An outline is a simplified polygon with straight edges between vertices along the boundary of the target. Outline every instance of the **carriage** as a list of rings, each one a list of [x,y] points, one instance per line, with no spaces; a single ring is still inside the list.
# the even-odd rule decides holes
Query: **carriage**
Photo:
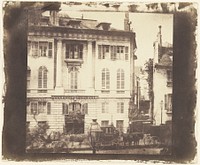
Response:
[[[131,145],[133,141],[134,145],[140,145],[156,147],[163,146],[170,146],[171,144],[171,140],[172,134],[171,136],[172,129],[172,125],[170,121],[165,123],[166,124],[158,125],[153,125],[153,122],[150,120],[137,120],[130,122],[129,127],[129,128],[127,131],[127,135],[125,136],[128,136],[127,140],[129,143],[129,145]],[[126,142],[126,138],[124,138],[124,142]]]
[[[102,149],[109,148],[116,148],[120,146],[122,141],[120,134],[120,133],[112,124],[110,125],[101,127],[102,132],[100,133],[99,138],[96,144],[98,147],[98,148]]]

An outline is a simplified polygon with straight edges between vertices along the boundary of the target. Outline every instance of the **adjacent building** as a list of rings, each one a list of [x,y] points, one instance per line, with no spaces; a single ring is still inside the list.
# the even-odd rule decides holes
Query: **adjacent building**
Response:
[[[156,125],[164,124],[168,121],[172,121],[172,88],[173,82],[172,84],[172,79],[173,67],[172,69],[173,61],[173,48],[171,44],[167,43],[163,43],[162,40],[161,26],[159,26],[159,30],[156,43],[155,41],[154,44],[154,50],[153,71],[153,91],[154,95],[153,108],[153,118]]]
[[[124,26],[124,30],[119,30],[112,28],[110,23],[104,22],[98,22],[95,20],[79,18],[71,18],[66,15],[60,15],[59,11],[49,11],[49,16],[44,16],[38,12],[37,20],[29,21],[28,34],[28,45],[27,90],[27,122],[31,128],[37,123],[40,124],[48,123],[50,130],[54,130],[67,133],[87,133],[89,126],[93,119],[97,119],[97,121],[102,127],[112,124],[120,130],[125,132],[128,126],[129,121],[128,116],[130,101],[134,94],[134,53],[136,48],[135,35],[130,29],[128,14],[125,15]]]

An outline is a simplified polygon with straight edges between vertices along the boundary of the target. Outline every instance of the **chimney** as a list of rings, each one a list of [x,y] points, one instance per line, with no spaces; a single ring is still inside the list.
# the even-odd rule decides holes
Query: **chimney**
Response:
[[[130,26],[131,22],[129,22],[129,13],[127,12],[125,13],[124,26],[124,30],[126,31],[130,31]]]
[[[58,12],[57,10],[50,10],[50,23],[51,25],[58,26],[59,25],[59,21]]]
[[[162,26],[160,24],[159,29],[159,31],[157,37],[158,43],[161,47],[162,45],[162,35],[161,30]]]
[[[162,26],[161,25],[157,27],[160,29],[158,29],[157,40],[158,41],[154,42],[154,61],[155,63],[159,63],[162,56],[162,34],[161,30]]]

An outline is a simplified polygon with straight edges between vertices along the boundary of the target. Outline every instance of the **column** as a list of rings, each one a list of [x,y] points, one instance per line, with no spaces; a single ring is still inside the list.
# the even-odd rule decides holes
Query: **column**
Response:
[[[62,84],[62,41],[60,40],[58,40],[57,45],[57,51],[56,66],[56,85],[55,90],[56,94],[63,94],[64,92],[64,90]]]
[[[93,80],[94,82],[93,73],[94,75],[94,70],[93,65],[94,67],[93,60],[93,52],[92,41],[88,41],[88,45],[87,58],[87,69],[88,73],[87,71],[88,77],[88,84],[87,86],[89,90],[89,92],[94,92],[94,85],[92,84],[94,84]]]

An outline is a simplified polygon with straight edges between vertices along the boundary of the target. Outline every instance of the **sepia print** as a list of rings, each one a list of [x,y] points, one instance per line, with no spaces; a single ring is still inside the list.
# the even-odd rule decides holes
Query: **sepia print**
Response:
[[[188,103],[179,97],[191,79],[185,80],[178,76],[181,68],[185,64],[185,73],[182,69],[180,75],[192,75],[188,72],[195,68],[192,63],[185,63],[184,58],[180,57],[181,53],[187,52],[183,46],[186,42],[180,47],[178,37],[182,34],[188,34],[178,28],[182,24],[181,17],[176,12],[183,12],[187,9],[194,14],[194,7],[192,3],[116,3],[92,2],[88,3],[74,2],[18,2],[14,4],[24,13],[19,16],[22,23],[16,26],[20,33],[20,28],[24,29],[21,44],[10,40],[6,37],[4,42],[16,43],[27,50],[23,52],[26,64],[20,73],[24,76],[24,88],[25,92],[20,95],[24,100],[24,104],[20,105],[24,111],[18,111],[24,119],[21,124],[26,132],[21,131],[24,148],[19,151],[24,152],[26,156],[36,154],[60,154],[77,156],[82,154],[92,155],[119,155],[138,156],[159,156],[173,157],[178,149],[177,145],[182,144],[179,135],[180,123],[186,122],[189,129],[185,131],[194,134],[194,129],[188,121],[192,119],[195,99],[195,95],[191,95],[192,101]],[[3,137],[4,141],[3,146],[4,153],[9,153],[7,149],[9,133],[4,128]],[[12,31],[8,27],[12,25],[8,20],[5,25],[5,36],[11,35]],[[190,114],[183,113],[186,103],[192,108]],[[9,110],[9,106],[17,106],[16,102],[11,105],[8,98],[5,108]],[[196,142],[193,138],[189,144],[195,146]],[[12,4],[8,4],[7,11],[12,10]],[[6,49],[6,53],[10,55],[9,43]],[[189,92],[185,91],[186,95],[182,98],[190,97]],[[185,81],[185,85],[179,85],[179,81]],[[8,71],[6,76],[11,77],[12,73]],[[20,125],[20,121],[15,124],[17,129]],[[5,62],[7,68],[12,64]],[[5,120],[4,127],[9,127]],[[17,62],[16,66],[23,66]],[[19,139],[17,144],[23,143]],[[191,45],[194,39],[190,38]],[[187,60],[192,57],[185,56]],[[179,51],[182,46],[184,51]],[[7,20],[11,19],[7,14]],[[5,99],[9,97],[9,91]],[[188,116],[189,120],[183,120]]]
[[[172,76],[173,54],[173,14],[156,14],[120,12],[97,12],[73,11],[73,7],[70,7],[66,4],[61,3],[60,8],[52,8],[44,10],[37,8],[28,11],[27,72],[27,123],[26,152],[32,152],[96,153],[111,154],[171,154],[172,125]]]

